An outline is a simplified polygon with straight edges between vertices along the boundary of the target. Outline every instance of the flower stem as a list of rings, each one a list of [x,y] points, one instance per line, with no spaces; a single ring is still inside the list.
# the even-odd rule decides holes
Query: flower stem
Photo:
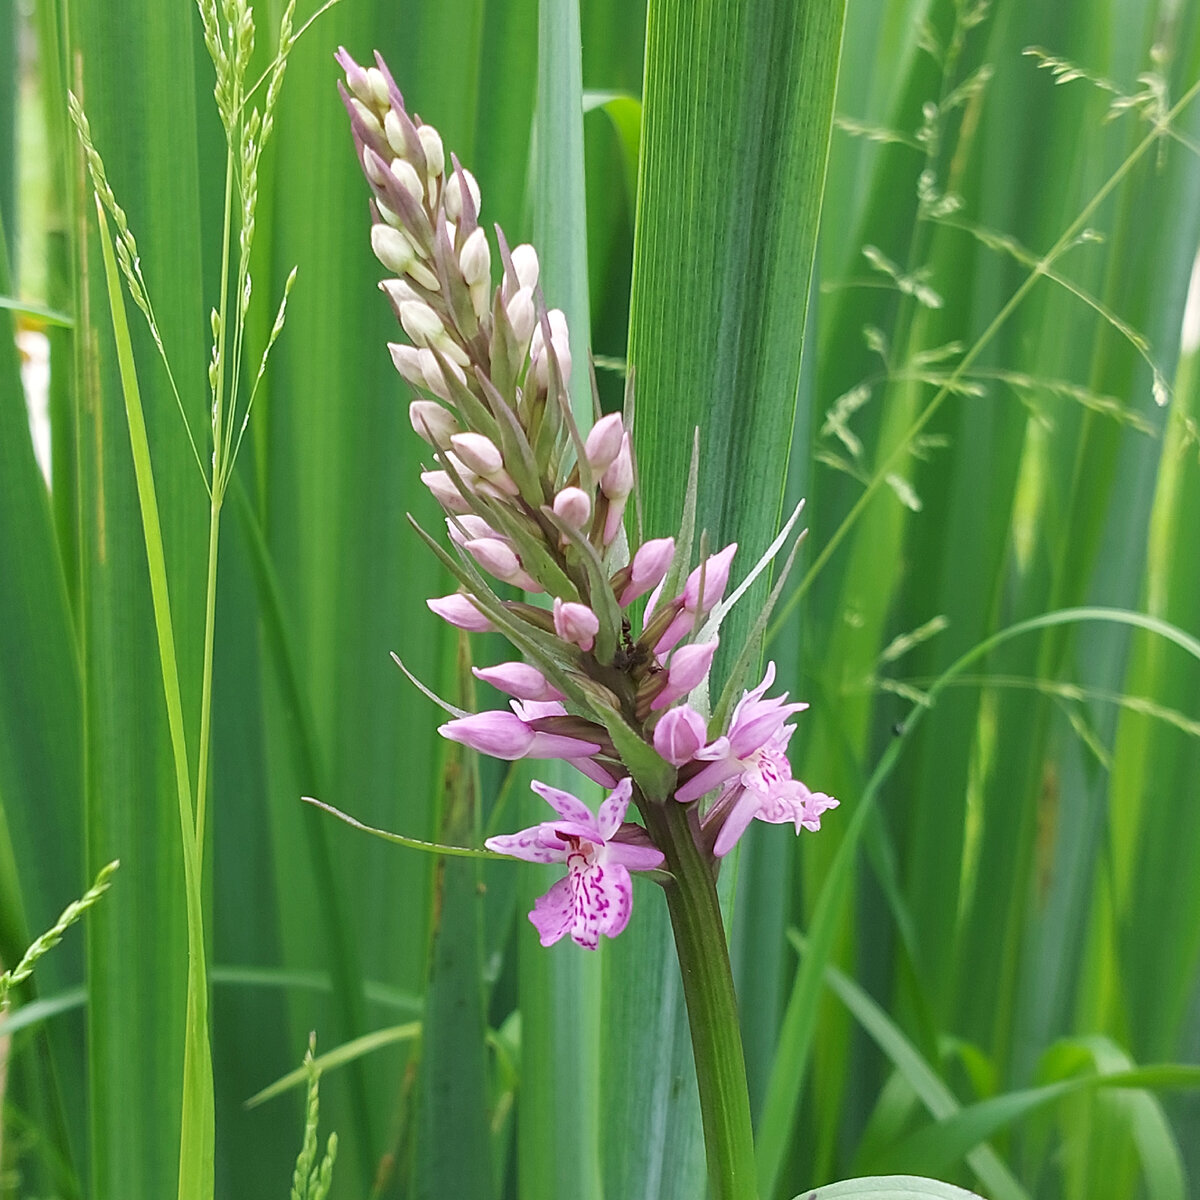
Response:
[[[665,804],[645,803],[641,812],[654,841],[664,853],[673,879],[664,886],[681,970],[697,1075],[711,1191],[714,1200],[757,1200],[756,1174],[747,1083],[734,986],[725,933],[710,862],[697,846],[685,807],[668,800]]]

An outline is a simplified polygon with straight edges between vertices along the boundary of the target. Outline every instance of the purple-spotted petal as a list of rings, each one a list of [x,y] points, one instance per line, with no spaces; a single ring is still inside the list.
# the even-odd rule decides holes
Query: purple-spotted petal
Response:
[[[632,780],[628,776],[620,781],[599,809],[596,824],[606,843],[617,832],[624,818],[630,802],[632,791]]]
[[[530,862],[549,863],[566,861],[566,852],[562,847],[547,844],[548,840],[541,836],[545,824],[531,827],[510,835],[500,835],[486,839],[485,846],[491,850]]]
[[[596,950],[601,932],[611,938],[623,930],[628,920],[632,899],[632,885],[627,869],[619,863],[596,862],[578,868],[572,867],[568,876],[572,892],[573,913],[570,932],[574,941],[583,948]]]
[[[535,780],[531,784],[531,789],[544,799],[565,820],[575,822],[587,826],[589,830],[595,831],[596,825],[594,815],[587,805],[570,793]]]
[[[547,947],[557,942],[571,930],[573,919],[573,902],[571,882],[569,875],[556,882],[543,896],[535,900],[534,908],[529,914],[529,919],[538,931],[541,944]]]

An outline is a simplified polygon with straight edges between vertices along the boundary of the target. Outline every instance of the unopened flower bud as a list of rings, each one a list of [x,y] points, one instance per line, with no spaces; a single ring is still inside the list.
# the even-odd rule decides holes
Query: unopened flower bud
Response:
[[[623,500],[632,492],[634,481],[631,440],[627,432],[622,437],[621,446],[617,456],[601,476],[600,485],[603,492],[612,500]]]
[[[418,347],[425,346],[442,341],[445,337],[445,329],[440,318],[430,306],[419,300],[402,302],[399,308],[399,317],[404,330]]]
[[[401,304],[407,301],[419,301],[420,297],[405,279],[384,279],[379,285],[381,289],[385,291],[395,306],[397,310]]]
[[[371,245],[376,256],[387,269],[398,275],[406,274],[416,259],[416,254],[411,244],[405,235],[389,224],[375,223],[371,230]]]
[[[473,597],[463,593],[454,593],[447,596],[427,599],[427,606],[436,614],[454,626],[469,632],[494,632],[495,627],[478,606]]]
[[[572,360],[569,345],[569,333],[565,313],[559,309],[552,309],[547,314],[547,320],[550,327],[551,346],[558,364],[562,379],[568,382],[571,372]],[[535,365],[536,377],[542,387],[549,387],[549,356],[545,351],[543,327],[539,321],[533,332],[530,348],[530,361]]]
[[[528,287],[522,287],[509,300],[505,311],[516,342],[521,348],[526,345],[534,331],[537,321],[532,289]]]
[[[503,458],[500,451],[491,440],[484,435],[472,432],[456,434],[452,441],[454,451],[467,467],[479,475],[486,477],[493,475],[503,469]]]
[[[423,400],[415,400],[410,403],[409,409],[410,421],[415,432],[430,444],[440,449],[445,449],[449,446],[451,437],[459,431],[459,426],[454,416],[441,405],[433,401]]]
[[[440,399],[448,403],[453,403],[449,387],[441,365],[433,351],[425,346],[417,351],[418,359],[424,383],[428,390]],[[466,379],[459,367],[450,360],[445,360],[460,379]]]
[[[479,186],[471,173],[461,167],[448,178],[445,188],[443,204],[449,219],[457,222],[460,218],[463,210],[460,176],[465,182],[477,216],[480,210],[481,198]]]
[[[376,67],[370,67],[365,70],[366,82],[370,90],[370,101],[380,108],[387,108],[390,104],[390,92],[385,75]]]
[[[419,202],[423,199],[424,191],[424,186],[416,170],[410,162],[403,158],[397,157],[390,163],[390,170],[397,183],[415,200]]]
[[[388,343],[388,349],[397,370],[408,383],[415,387],[427,386],[425,380],[420,359],[420,352],[415,348],[409,345],[400,343]]]
[[[536,286],[539,276],[539,261],[535,248],[527,243],[522,243],[513,249],[510,256],[519,287],[532,290]]]
[[[399,116],[390,106],[384,117],[384,130],[387,141],[393,152],[398,156],[403,157],[407,151],[407,146],[402,125]]]
[[[465,546],[469,540],[481,538],[499,538],[499,534],[488,523],[485,519],[473,513],[446,518],[447,531],[451,540],[460,546]]]
[[[510,544],[501,539],[493,537],[472,538],[463,543],[463,547],[485,571],[504,581],[512,581],[521,570],[520,560]]]
[[[603,474],[615,460],[623,445],[624,428],[621,414],[615,413],[603,417],[593,425],[585,440],[585,456],[594,473]]]
[[[479,713],[450,721],[437,728],[442,736],[494,757],[506,760],[514,760],[526,756],[534,741],[534,731],[513,713],[505,711]]]
[[[591,517],[591,500],[588,494],[578,487],[568,487],[563,489],[555,496],[552,507],[556,515],[568,525],[575,529],[583,529]]]
[[[645,542],[634,555],[630,571],[630,581],[617,601],[622,608],[644,593],[658,586],[670,568],[675,552],[674,538],[668,537]]]
[[[379,187],[384,187],[388,169],[386,163],[376,154],[368,148],[364,154],[363,159],[364,172],[370,182]]]
[[[732,543],[715,554],[710,556],[702,567],[697,568],[688,576],[684,593],[684,606],[687,611],[704,615],[722,598],[728,582],[732,560],[737,548],[737,543]],[[704,577],[702,596],[700,590],[702,572]]]
[[[668,711],[656,725],[653,736],[654,746],[659,755],[674,766],[678,767],[692,760],[698,751],[704,747],[707,739],[707,728],[703,718],[687,704]]]
[[[384,134],[382,125],[372,110],[359,99],[352,97],[350,103],[355,114],[367,130],[376,137],[383,138]]]
[[[420,479],[446,511],[458,514],[470,513],[470,505],[459,490],[452,477],[444,470],[421,472]],[[463,479],[464,486],[469,486],[469,480]]]
[[[490,248],[483,227],[476,227],[467,238],[459,255],[459,264],[465,282],[471,287],[489,280],[491,267]]]
[[[514,661],[499,664],[490,668],[471,668],[477,678],[518,699],[528,701],[562,701],[565,696],[548,682],[541,672],[527,663]]]
[[[666,686],[651,703],[651,710],[656,711],[667,707],[680,697],[690,692],[702,682],[708,675],[718,643],[715,639],[713,642],[686,645],[677,649],[671,657]]]
[[[417,127],[417,134],[423,148],[429,175],[431,179],[441,175],[444,169],[444,152],[442,140],[436,129],[430,125],[422,125]]]
[[[565,641],[577,645],[586,652],[592,650],[599,627],[599,619],[590,607],[579,603],[563,601],[559,598],[554,598],[553,617],[556,635]]]

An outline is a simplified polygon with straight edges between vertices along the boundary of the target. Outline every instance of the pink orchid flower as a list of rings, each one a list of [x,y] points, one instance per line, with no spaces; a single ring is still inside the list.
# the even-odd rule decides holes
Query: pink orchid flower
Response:
[[[678,788],[675,799],[686,804],[723,785],[723,791],[704,817],[703,826],[717,829],[713,852],[719,858],[728,853],[754,818],[773,823],[793,822],[795,829],[819,830],[821,813],[838,805],[836,798],[813,792],[802,782],[793,778],[785,750],[795,727],[785,724],[790,716],[808,707],[805,703],[786,704],[786,695],[764,700],[764,694],[775,678],[775,665],[771,662],[759,687],[745,693],[734,711],[727,734],[695,752],[694,760],[707,763]]]
[[[632,781],[627,777],[619,782],[595,814],[574,795],[534,780],[530,787],[548,802],[561,819],[541,823],[517,833],[489,838],[484,843],[489,849],[528,861],[543,863],[564,862],[568,873],[537,900],[529,918],[538,930],[542,946],[550,946],[567,934],[584,949],[597,949],[600,934],[613,938],[625,928],[631,911],[632,893],[630,870],[651,870],[663,865],[664,855],[651,845],[616,839],[631,799]]]

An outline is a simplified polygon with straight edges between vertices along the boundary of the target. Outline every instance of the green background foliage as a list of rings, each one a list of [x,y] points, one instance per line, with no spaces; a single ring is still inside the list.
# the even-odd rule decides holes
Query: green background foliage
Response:
[[[321,1126],[340,1135],[332,1196],[700,1196],[704,1166],[689,1044],[661,894],[639,882],[630,930],[592,958],[568,943],[542,952],[523,913],[543,874],[514,864],[433,858],[371,840],[299,801],[308,794],[410,837],[472,845],[520,820],[525,781],[445,748],[433,707],[395,671],[389,650],[444,696],[495,707],[486,687],[471,696],[460,643],[423,604],[452,586],[404,518],[437,524],[386,341],[395,338],[331,53],[381,50],[407,98],[481,181],[485,219],[543,250],[547,302],[589,316],[602,400],[619,405],[625,357],[636,367],[637,437],[649,535],[675,531],[695,425],[701,429],[701,518],[712,542],[739,541],[746,570],[802,495],[810,531],[764,650],[793,694],[812,703],[790,748],[797,775],[841,800],[819,837],[760,826],[724,872],[764,1200],[848,1176],[924,1172],[993,1196],[1183,1200],[1200,1170],[1195,1064],[1200,1058],[1200,658],[1200,594],[1197,330],[1182,319],[1200,233],[1200,104],[1181,102],[1200,76],[1200,8],[1167,0],[994,0],[662,0],[538,5],[532,0],[341,0],[295,47],[260,179],[249,361],[258,361],[287,272],[300,268],[226,507],[218,600],[212,767],[203,879],[216,1107],[216,1195],[283,1194],[303,1129],[304,1082],[249,1109],[245,1101],[296,1067],[315,1028],[322,1060]],[[110,891],[15,996],[1,1129],[0,1196],[159,1198],[190,1189],[178,1174],[188,939],[179,821],[143,536],[94,211],[65,101],[78,93],[137,243],[191,429],[206,429],[208,312],[218,301],[224,155],[198,13],[184,1],[0,3],[0,783],[0,964],[9,967],[110,859],[123,861]],[[190,757],[198,750],[207,500],[152,340],[129,308],[164,539]],[[9,329],[11,322],[49,337],[52,486],[37,471]],[[281,4],[260,4],[256,72],[269,65]],[[1057,84],[1030,45],[1091,73]],[[765,589],[724,627],[727,646],[751,627]]]

